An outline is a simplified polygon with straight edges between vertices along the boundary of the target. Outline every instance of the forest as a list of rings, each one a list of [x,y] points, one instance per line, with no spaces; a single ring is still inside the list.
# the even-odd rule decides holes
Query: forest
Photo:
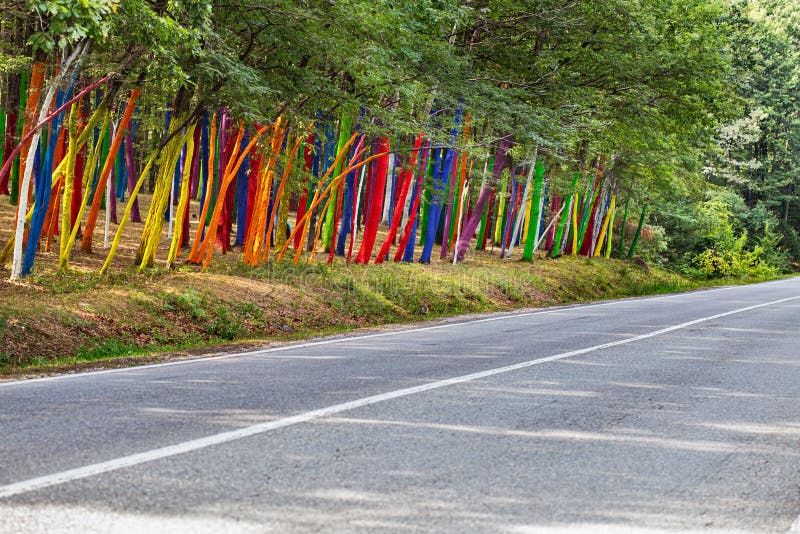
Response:
[[[361,263],[467,261],[476,248],[518,261],[566,255],[640,260],[696,278],[771,276],[792,270],[800,256],[800,5],[788,0],[370,0],[4,0],[0,16],[0,216],[0,260],[12,280],[24,277],[44,261],[67,270],[82,254],[99,256],[99,272],[135,265],[139,270],[185,263],[208,267],[214,257],[236,251],[245,266],[284,261]]]

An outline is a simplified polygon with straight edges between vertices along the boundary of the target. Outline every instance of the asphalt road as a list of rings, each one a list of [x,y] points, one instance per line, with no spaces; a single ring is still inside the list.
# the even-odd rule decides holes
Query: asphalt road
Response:
[[[698,531],[788,532],[800,512],[800,278],[767,284],[459,320],[184,363],[0,384],[0,532],[463,532],[643,532]]]

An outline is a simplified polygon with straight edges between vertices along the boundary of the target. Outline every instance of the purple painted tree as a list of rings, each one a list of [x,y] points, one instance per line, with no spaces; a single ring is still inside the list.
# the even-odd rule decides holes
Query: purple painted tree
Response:
[[[499,180],[502,171],[506,164],[505,158],[507,152],[511,147],[513,143],[512,138],[512,134],[509,133],[502,138],[498,147],[490,179],[480,191],[479,197],[471,214],[464,226],[459,240],[456,245],[456,253],[459,261],[463,260],[472,237],[485,211],[486,211],[491,194]]]

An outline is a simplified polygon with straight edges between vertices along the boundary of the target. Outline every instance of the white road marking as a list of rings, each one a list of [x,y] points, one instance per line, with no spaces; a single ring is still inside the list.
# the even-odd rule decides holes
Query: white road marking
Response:
[[[798,516],[796,520],[792,524],[787,532],[787,534],[796,534],[800,533],[800,516]]]
[[[393,331],[350,336],[327,338],[315,341],[283,345],[276,347],[203,357],[131,367],[110,369],[19,380],[0,382],[0,388],[41,383],[60,380],[90,377],[107,374],[128,373],[155,368],[191,364],[229,359],[332,344],[343,343],[367,339],[427,331],[467,325],[546,314],[552,314],[591,308],[634,303],[690,296],[745,287],[746,286],[727,286],[725,287],[696,291],[683,292],[649,297],[635,297],[592,304],[556,307],[547,309],[513,314],[493,315],[489,317],[422,327],[392,330]],[[783,283],[797,279],[795,277],[754,285],[765,286]]]
[[[9,497],[133,466],[191,452],[302,423],[362,407],[445,387],[481,379],[542,364],[627,344],[732,315],[799,299],[800,295],[746,307],[689,321],[633,337],[506,366],[437,381],[417,386],[392,391],[306,412],[280,419],[152,450],[18,482],[0,487],[0,499]]]

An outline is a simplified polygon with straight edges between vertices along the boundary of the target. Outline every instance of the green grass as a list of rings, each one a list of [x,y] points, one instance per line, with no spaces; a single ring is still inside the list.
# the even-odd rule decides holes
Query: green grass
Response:
[[[533,306],[537,307],[670,292],[761,281],[754,279],[690,280],[662,269],[645,269],[636,264],[614,260],[576,258],[538,259],[531,263],[503,261],[485,254],[468,263],[455,266],[386,263],[372,266],[276,263],[253,268],[238,264],[220,262],[204,273],[185,265],[175,272],[156,270],[142,275],[133,269],[118,271],[108,278],[73,270],[66,273],[42,272],[28,285],[3,287],[8,303],[0,313],[0,374],[58,372],[96,362],[105,365],[130,365],[136,361],[153,361],[153,354],[201,349],[233,343],[296,340],[312,336],[335,334],[361,327],[410,322],[465,313],[488,312]],[[34,302],[25,307],[15,303]]]
[[[80,348],[73,358],[73,362],[79,362],[92,361],[131,356],[141,353],[141,348],[135,344],[117,339],[94,339],[86,346]]]
[[[136,344],[116,339],[95,339],[87,340],[87,345],[80,348],[73,356],[63,356],[55,358],[40,356],[33,356],[23,364],[16,364],[11,362],[7,355],[0,353],[0,375],[27,374],[35,374],[45,372],[49,370],[67,370],[83,363],[113,361],[150,355],[155,353],[168,352],[193,348],[193,345],[151,345],[143,347]]]

